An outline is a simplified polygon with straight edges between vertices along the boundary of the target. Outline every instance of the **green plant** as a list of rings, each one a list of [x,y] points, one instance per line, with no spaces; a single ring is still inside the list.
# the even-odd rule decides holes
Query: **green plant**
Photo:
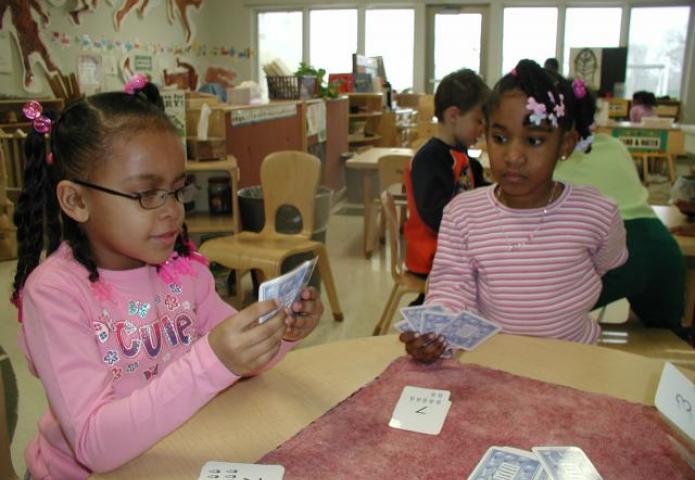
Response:
[[[324,86],[324,78],[326,74],[326,70],[322,68],[317,69],[310,65],[304,62],[300,62],[299,67],[295,73],[296,76],[314,76],[318,85],[318,93],[320,97],[335,98],[338,96],[338,85],[335,83],[328,83]]]

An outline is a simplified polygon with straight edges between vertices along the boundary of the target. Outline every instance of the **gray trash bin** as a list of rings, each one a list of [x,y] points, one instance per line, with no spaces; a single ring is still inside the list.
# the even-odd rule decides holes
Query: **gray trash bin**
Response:
[[[257,185],[240,189],[238,193],[238,199],[242,229],[256,232],[260,232],[265,223],[264,203],[262,187]],[[315,196],[315,224],[311,239],[325,243],[327,227],[330,216],[330,211],[332,203],[333,190],[327,187],[320,186]],[[289,234],[301,232],[302,227],[302,220],[298,210],[294,206],[284,205],[278,209],[275,220],[276,231]],[[286,259],[281,268],[283,273],[294,268],[304,261],[313,257],[313,254],[297,254]],[[314,272],[309,284],[319,289],[320,283],[317,268]]]

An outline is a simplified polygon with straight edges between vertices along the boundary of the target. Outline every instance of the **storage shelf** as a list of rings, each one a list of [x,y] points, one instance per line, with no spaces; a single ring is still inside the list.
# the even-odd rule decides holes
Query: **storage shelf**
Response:
[[[379,135],[363,136],[365,135],[348,135],[348,139],[349,143],[369,143],[379,141],[382,137]]]
[[[185,221],[188,228],[188,232],[193,234],[204,233],[233,233],[235,230],[235,222],[232,214],[224,214],[214,215],[203,212],[194,212],[186,213],[186,219]]]
[[[380,117],[383,113],[379,111],[373,111],[375,112],[371,112],[353,113],[349,114],[349,118],[353,118],[357,119],[362,118],[369,118]]]
[[[198,172],[222,170],[227,171],[237,169],[237,161],[228,159],[226,160],[219,160],[197,161],[188,160],[186,164],[186,170],[190,172]]]

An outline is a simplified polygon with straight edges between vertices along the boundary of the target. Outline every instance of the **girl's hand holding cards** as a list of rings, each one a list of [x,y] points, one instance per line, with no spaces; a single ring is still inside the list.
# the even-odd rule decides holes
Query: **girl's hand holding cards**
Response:
[[[302,290],[297,300],[294,301],[291,306],[291,314],[285,318],[285,323],[286,327],[283,339],[290,341],[296,341],[304,338],[315,329],[323,312],[324,308],[317,290],[313,287],[309,287]]]
[[[208,335],[208,340],[211,348],[221,362],[234,374],[241,376],[251,373],[268,363],[277,353],[286,330],[285,321],[287,317],[285,310],[278,307],[277,301],[270,300],[255,303],[228,318],[216,326]],[[268,320],[262,324],[258,324],[258,317],[275,310],[277,312]]]
[[[447,343],[444,337],[433,333],[422,334],[415,332],[407,331],[400,334],[399,338],[401,342],[405,343],[406,348],[406,352],[416,360],[425,363],[431,363],[440,358],[447,348]]]

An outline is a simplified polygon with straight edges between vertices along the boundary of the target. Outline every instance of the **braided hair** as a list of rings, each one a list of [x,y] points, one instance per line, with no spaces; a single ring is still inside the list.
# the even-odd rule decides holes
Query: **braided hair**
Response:
[[[545,105],[546,112],[553,112],[561,98],[564,105],[564,115],[556,117],[558,127],[564,132],[576,130],[580,138],[580,143],[586,146],[585,153],[591,150],[592,129],[596,107],[596,97],[583,83],[576,88],[574,83],[557,73],[544,69],[532,60],[525,59],[520,61],[512,71],[501,78],[493,88],[492,92],[484,108],[484,112],[488,125],[491,112],[498,107],[503,95],[514,90],[519,90],[539,103]]]
[[[89,242],[80,224],[61,211],[55,188],[61,180],[77,180],[87,178],[91,172],[97,169],[116,140],[146,130],[176,133],[176,128],[164,112],[164,104],[156,85],[147,83],[133,94],[123,92],[107,92],[79,100],[67,106],[53,124],[50,138],[34,130],[26,137],[24,183],[14,215],[14,222],[17,228],[18,260],[13,286],[12,300],[16,303],[19,299],[19,294],[29,274],[38,266],[42,250],[46,248],[48,256],[54,252],[63,240],[69,245],[75,260],[86,268],[90,282],[95,282],[100,278]],[[191,253],[185,224],[175,242],[175,251],[182,256],[187,256]]]

